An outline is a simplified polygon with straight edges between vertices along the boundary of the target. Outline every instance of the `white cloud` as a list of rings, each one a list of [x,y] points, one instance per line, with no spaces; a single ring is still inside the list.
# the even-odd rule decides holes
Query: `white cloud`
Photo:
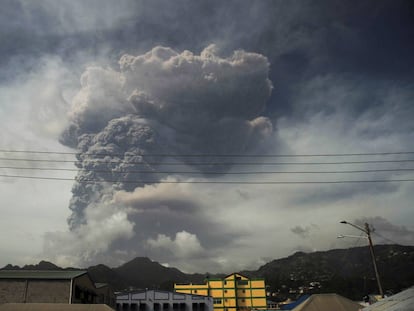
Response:
[[[147,240],[148,245],[153,248],[160,248],[168,250],[173,253],[176,257],[181,258],[187,258],[191,256],[197,255],[204,250],[203,249],[196,235],[190,233],[183,230],[183,231],[176,233],[175,238],[169,237],[163,234],[159,234],[155,239],[151,239],[151,238]]]
[[[96,258],[107,251],[112,243],[118,239],[128,239],[132,237],[134,224],[129,221],[126,212],[109,205],[103,206],[90,206],[85,212],[85,216],[86,222],[74,230],[70,231],[48,232],[45,236],[44,252],[47,257],[58,265],[67,266],[80,266],[85,267],[86,264],[96,263]]]

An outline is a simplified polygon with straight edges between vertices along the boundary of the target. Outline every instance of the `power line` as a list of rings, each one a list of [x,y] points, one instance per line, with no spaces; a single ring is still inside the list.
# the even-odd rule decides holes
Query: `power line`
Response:
[[[400,244],[388,238],[383,236],[375,231],[373,231],[371,232],[380,237],[381,237],[381,238],[393,243],[393,244],[400,245]]]
[[[205,165],[212,166],[216,165],[217,166],[252,165],[333,165],[356,164],[383,163],[405,163],[414,162],[414,159],[390,160],[377,160],[355,161],[322,162],[191,162],[187,163],[171,162],[147,162],[137,161],[115,160],[95,159],[90,162],[105,163],[121,163],[126,164],[149,165],[173,165],[171,166],[187,165],[200,166]],[[69,160],[41,159],[15,158],[0,158],[0,160],[11,161],[38,162],[65,163],[71,163],[75,162],[79,163],[79,161]]]
[[[265,175],[274,174],[331,174],[354,173],[365,173],[388,172],[409,172],[414,171],[414,168],[381,169],[361,170],[348,170],[326,171],[259,171],[237,172],[224,172],[210,171],[206,172],[194,171],[167,171],[145,170],[139,170],[117,171],[101,169],[93,169],[95,168],[87,169],[83,168],[79,169],[63,168],[32,167],[0,166],[0,169],[25,170],[53,171],[66,171],[79,172],[77,171],[104,173],[118,174],[125,173],[132,174],[130,173],[143,174],[153,173],[158,174],[192,174],[215,175],[254,175],[267,174]]]
[[[414,154],[414,151],[398,151],[396,152],[382,152],[360,153],[337,153],[315,154],[180,154],[168,153],[152,154],[148,153],[142,154],[138,154],[139,156],[170,157],[240,157],[244,158],[249,157],[263,158],[274,157],[334,157],[357,156],[375,156],[398,155],[409,155]],[[0,149],[0,152],[7,153],[15,153],[38,154],[45,154],[68,155],[100,156],[126,156],[123,154],[105,153],[87,154],[89,153],[71,152],[47,151],[23,150],[12,150]]]
[[[360,183],[379,183],[402,182],[413,182],[414,179],[400,179],[368,180],[353,180],[331,181],[222,181],[200,180],[196,181],[192,180],[183,181],[153,180],[104,180],[84,179],[51,177],[28,176],[14,175],[10,175],[0,174],[0,177],[44,180],[74,181],[81,183],[119,183],[148,184],[157,183],[180,184],[235,184],[258,185],[272,185],[281,184],[285,185],[292,184],[337,184]]]

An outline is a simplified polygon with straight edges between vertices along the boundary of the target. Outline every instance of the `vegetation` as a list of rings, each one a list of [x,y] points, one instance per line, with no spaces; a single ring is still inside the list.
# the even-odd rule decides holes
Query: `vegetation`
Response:
[[[336,293],[355,300],[360,300],[364,295],[379,293],[368,247],[357,247],[359,248],[341,249],[310,253],[298,252],[288,257],[271,261],[254,271],[241,271],[240,273],[250,277],[260,277],[265,278],[269,294],[274,301],[282,301],[289,297],[294,298],[307,293]],[[94,281],[98,283],[108,283],[116,290],[152,288],[156,289],[173,290],[174,283],[202,283],[206,277],[224,277],[224,275],[192,274],[186,274],[175,268],[168,268],[145,257],[138,257],[116,268],[110,268],[102,264],[88,268],[89,273]],[[384,245],[376,245],[375,252],[379,272],[384,291],[395,293],[414,285],[414,246]],[[2,269],[28,269],[35,270],[62,269],[49,262],[42,261],[37,265],[30,265],[22,267],[7,265]]]

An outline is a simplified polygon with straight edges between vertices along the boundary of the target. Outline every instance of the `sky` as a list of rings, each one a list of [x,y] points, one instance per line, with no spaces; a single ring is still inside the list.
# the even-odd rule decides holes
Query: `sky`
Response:
[[[166,266],[175,267],[185,272],[229,273],[246,269],[254,270],[271,260],[288,256],[298,251],[310,252],[367,245],[363,232],[339,222],[344,220],[360,226],[370,223],[374,244],[414,245],[414,58],[414,5],[412,1],[356,0],[285,1],[277,0],[250,1],[82,0],[4,0],[0,13],[0,133],[0,267],[7,264],[24,265],[46,260],[63,267],[86,267],[100,263],[116,267],[138,256],[145,256]],[[337,239],[338,235],[355,235],[361,237]]]

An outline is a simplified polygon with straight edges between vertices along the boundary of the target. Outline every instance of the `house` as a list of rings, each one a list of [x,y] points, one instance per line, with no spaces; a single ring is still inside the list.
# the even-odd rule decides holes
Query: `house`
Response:
[[[75,304],[101,304],[105,303],[111,306],[115,306],[115,297],[113,293],[107,285],[101,284],[97,287],[93,282],[86,271],[80,270],[47,270],[43,271],[31,270],[0,270],[0,304],[9,303],[52,303]]]
[[[174,288],[176,292],[190,294],[194,294],[213,297],[213,301],[214,311],[236,311],[256,309],[257,310],[267,310],[265,283],[264,279],[259,278],[251,279],[238,273],[234,273],[227,276],[223,279],[206,279],[204,284],[175,284]]]
[[[206,296],[187,294],[157,290],[139,290],[135,291],[116,293],[116,310],[119,311],[185,311],[213,311],[213,301],[212,297]]]

